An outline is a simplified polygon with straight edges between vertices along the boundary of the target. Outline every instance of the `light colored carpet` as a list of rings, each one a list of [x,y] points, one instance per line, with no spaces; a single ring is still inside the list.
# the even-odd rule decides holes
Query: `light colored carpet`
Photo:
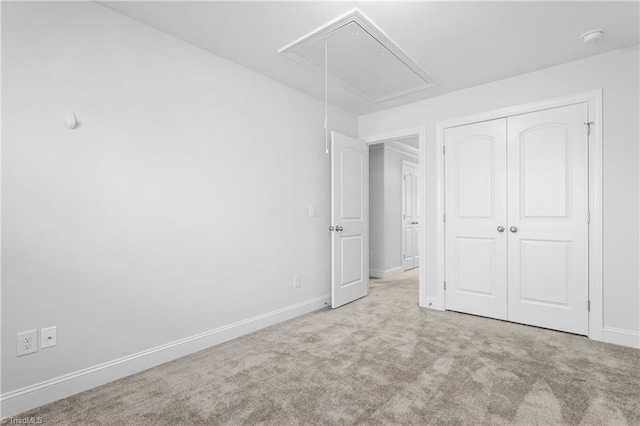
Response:
[[[241,424],[336,424],[492,424],[579,424],[640,425],[640,350],[595,342],[583,337],[461,314],[420,309],[417,305],[417,269],[390,279],[372,281],[371,295],[337,310],[325,309],[197,353],[26,413],[19,416],[41,416],[46,424],[156,425]]]

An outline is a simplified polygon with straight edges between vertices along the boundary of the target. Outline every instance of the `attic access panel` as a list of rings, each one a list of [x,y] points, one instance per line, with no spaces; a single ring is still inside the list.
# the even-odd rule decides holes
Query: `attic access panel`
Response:
[[[298,63],[324,75],[325,71],[325,42],[328,50],[328,77],[331,81],[372,102],[380,102],[407,94],[437,86],[439,83],[371,22],[356,10],[278,51]]]

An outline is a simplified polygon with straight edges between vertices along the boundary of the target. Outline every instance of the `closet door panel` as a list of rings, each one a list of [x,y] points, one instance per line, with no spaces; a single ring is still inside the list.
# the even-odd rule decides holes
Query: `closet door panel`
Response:
[[[588,138],[584,124],[587,120],[587,104],[577,104],[508,118],[508,301],[508,320],[580,334],[588,334]]]
[[[507,319],[507,237],[504,228],[506,224],[506,119],[486,122],[445,129],[445,203],[446,309],[502,319]]]

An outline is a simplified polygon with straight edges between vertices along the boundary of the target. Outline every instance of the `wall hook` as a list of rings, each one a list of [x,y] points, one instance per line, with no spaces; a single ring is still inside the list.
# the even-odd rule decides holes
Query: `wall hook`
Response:
[[[70,113],[69,113],[64,122],[64,126],[68,128],[69,129],[74,129],[77,127],[78,123],[76,115],[72,112]]]

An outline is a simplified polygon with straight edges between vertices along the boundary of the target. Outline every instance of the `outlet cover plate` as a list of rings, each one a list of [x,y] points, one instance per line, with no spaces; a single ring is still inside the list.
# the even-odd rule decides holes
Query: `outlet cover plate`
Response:
[[[41,349],[51,347],[57,345],[57,326],[53,326],[51,327],[43,328],[40,333],[41,339],[41,343],[40,345]]]
[[[38,352],[38,333],[37,329],[21,332],[17,333],[17,355],[18,357],[26,355],[32,353]]]

